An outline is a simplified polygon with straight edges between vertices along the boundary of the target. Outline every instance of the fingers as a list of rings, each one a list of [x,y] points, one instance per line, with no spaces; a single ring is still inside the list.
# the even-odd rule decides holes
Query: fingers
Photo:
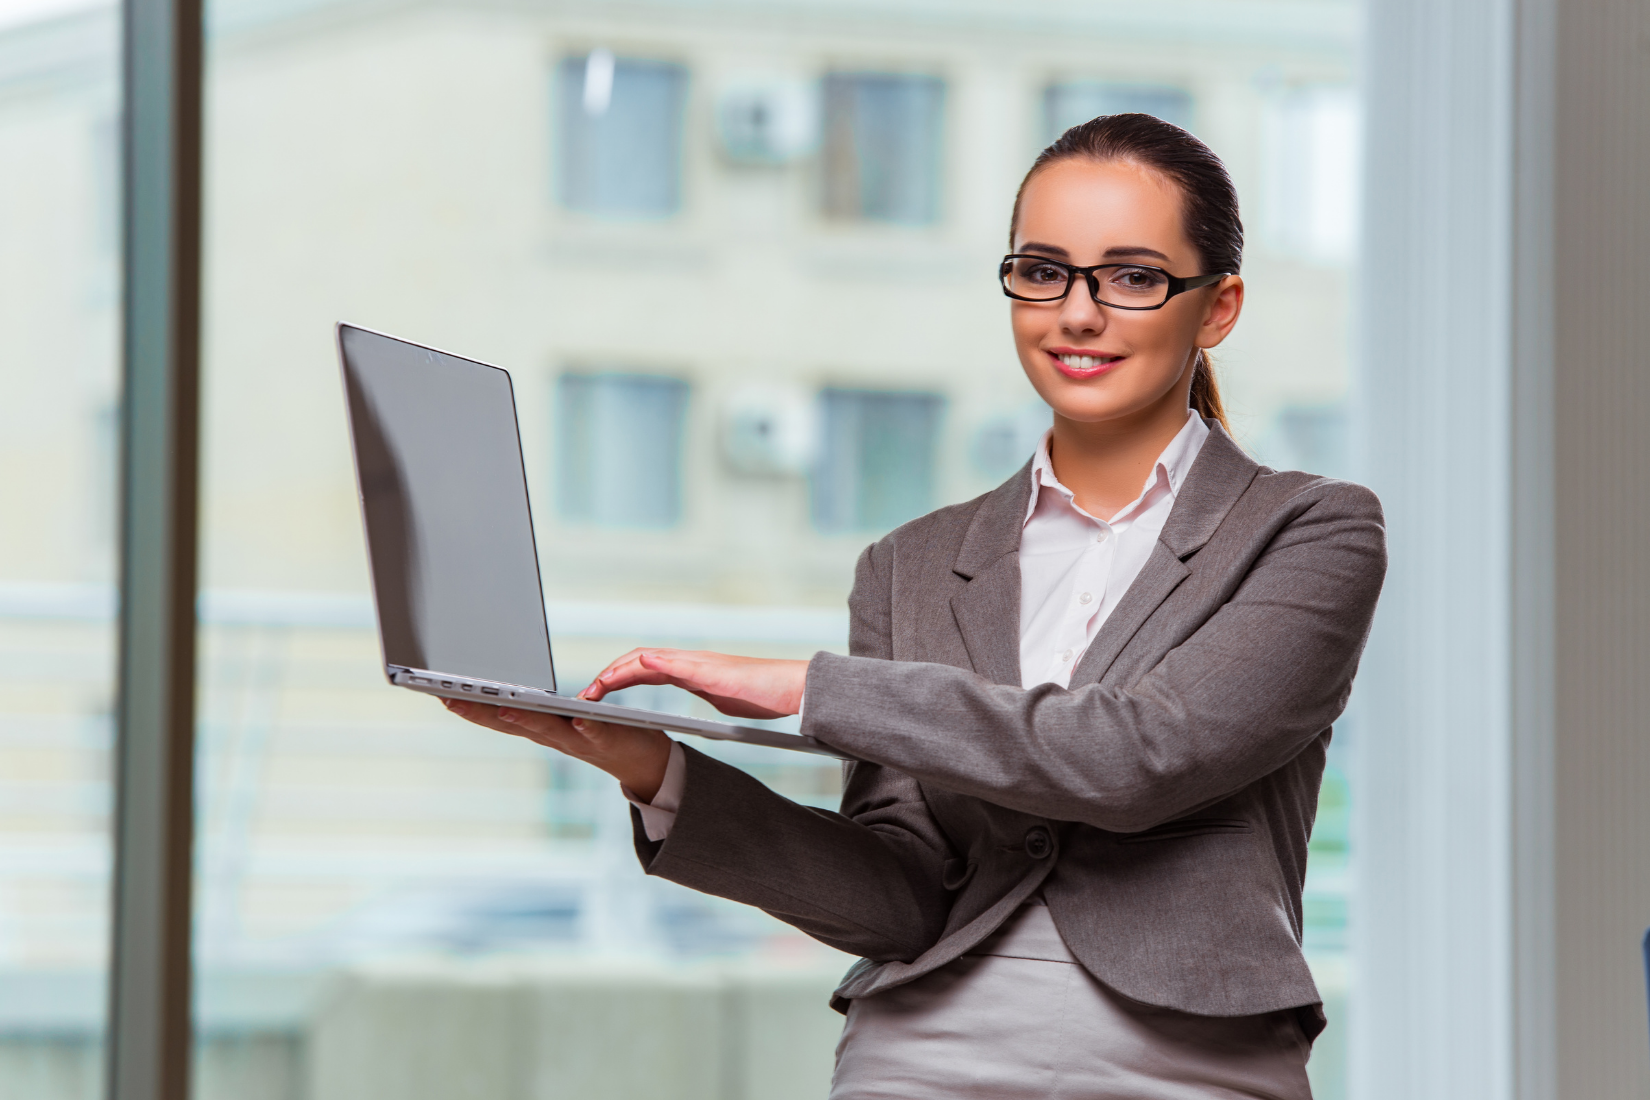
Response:
[[[672,684],[702,697],[730,717],[769,718],[796,713],[805,686],[807,662],[731,656],[719,653],[665,649],[638,649],[614,661],[582,694],[587,699],[599,699],[608,694],[636,684]]]
[[[685,686],[673,673],[675,661],[682,652],[673,650],[635,649],[612,662],[579,694],[582,699],[599,700],[608,694],[632,686],[674,684]]]
[[[470,722],[503,732],[518,732],[501,723],[498,717],[499,706],[473,703],[455,699],[439,698],[440,702],[449,712]]]

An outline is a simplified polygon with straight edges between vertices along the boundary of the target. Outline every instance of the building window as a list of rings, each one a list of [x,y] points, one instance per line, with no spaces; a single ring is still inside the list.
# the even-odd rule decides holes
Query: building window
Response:
[[[929,224],[938,217],[944,82],[929,76],[873,73],[831,73],[825,79],[824,205],[830,216],[907,224]]]
[[[1193,103],[1191,95],[1183,89],[1174,86],[1086,81],[1052,83],[1044,92],[1044,130],[1046,142],[1052,142],[1067,129],[1101,115],[1124,113],[1145,113],[1189,130],[1193,120]]]
[[[682,134],[687,71],[682,66],[666,62],[617,57],[602,49],[585,56],[565,59],[558,69],[560,138],[557,176],[560,202],[569,209],[612,216],[646,217],[672,214],[680,207]]]
[[[1273,95],[1263,120],[1265,183],[1262,212],[1266,241],[1272,248],[1295,257],[1330,266],[1349,265],[1356,253],[1359,212],[1361,208],[1360,122],[1357,98],[1352,88],[1341,86],[1309,86],[1283,90]]]
[[[557,408],[558,512],[563,519],[615,527],[668,528],[680,522],[682,508],[682,442],[689,385],[676,379],[636,373],[563,374],[559,379]]]
[[[944,398],[933,393],[827,389],[821,396],[822,427],[820,456],[812,480],[812,513],[816,527],[827,532],[889,529],[931,510],[935,494],[937,441]]]

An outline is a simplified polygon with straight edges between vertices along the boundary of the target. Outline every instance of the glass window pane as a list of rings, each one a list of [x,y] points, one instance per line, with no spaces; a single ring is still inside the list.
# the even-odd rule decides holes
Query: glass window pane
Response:
[[[1355,93],[1347,86],[1317,84],[1276,89],[1271,93],[1264,118],[1265,190],[1261,221],[1269,246],[1302,259],[1335,267],[1343,266],[1354,255],[1360,206],[1359,115]]]
[[[688,386],[679,380],[628,374],[563,374],[558,383],[558,418],[559,506],[563,518],[612,526],[670,527],[681,519],[681,447]]]
[[[605,51],[564,59],[557,70],[560,134],[558,165],[561,201],[570,209],[609,215],[654,216],[673,213],[680,203],[680,159],[686,71],[676,64],[622,57],[617,59]]]
[[[118,20],[115,9],[100,5],[63,12],[50,5],[0,5],[0,323],[0,530],[0,1096],[68,1100],[100,1095],[107,967],[117,511],[119,273]]]
[[[929,76],[873,73],[831,73],[825,79],[825,199],[827,212],[835,216],[920,225],[935,220],[938,214],[942,116],[945,88],[943,81]]]
[[[822,395],[823,443],[813,485],[814,522],[823,531],[885,531],[929,511],[934,505],[936,447],[943,397],[933,394],[826,389]]]

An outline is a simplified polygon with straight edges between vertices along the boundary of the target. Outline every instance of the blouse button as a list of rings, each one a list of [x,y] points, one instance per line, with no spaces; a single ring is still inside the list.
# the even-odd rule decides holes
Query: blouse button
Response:
[[[1073,650],[1067,648],[1061,655],[1062,662],[1069,662],[1073,656]]]
[[[1078,602],[1081,604],[1086,605],[1092,602],[1093,597],[1090,592],[1082,592],[1078,598]]]

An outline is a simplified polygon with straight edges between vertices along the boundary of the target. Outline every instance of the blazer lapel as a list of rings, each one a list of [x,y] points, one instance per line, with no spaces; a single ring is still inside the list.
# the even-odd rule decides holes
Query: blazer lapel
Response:
[[[1152,554],[1074,670],[1071,680],[1073,687],[1102,679],[1130,640],[1191,571],[1185,562],[1206,544],[1260,469],[1216,422],[1209,422],[1210,432],[1182,486]]]
[[[1018,638],[1019,634],[1021,584],[1018,551],[1031,489],[1029,461],[1021,470],[983,500],[966,533],[953,564],[953,572],[970,582],[950,600],[953,616],[975,672],[996,683],[1018,685],[1021,681]]]
[[[995,683],[1018,686],[1021,682],[1019,636],[1021,579],[1017,553],[1011,552],[1000,557],[950,600],[953,614],[975,672]]]
[[[1179,559],[1184,561],[1205,545],[1261,469],[1260,465],[1243,452],[1219,424],[1211,421],[1209,434],[1184,482],[1159,539]]]

